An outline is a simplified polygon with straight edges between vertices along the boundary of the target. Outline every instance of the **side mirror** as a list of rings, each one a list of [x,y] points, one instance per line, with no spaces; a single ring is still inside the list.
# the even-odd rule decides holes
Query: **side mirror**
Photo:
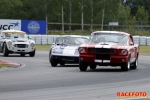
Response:
[[[32,39],[33,38],[28,35],[27,37],[28,39]]]
[[[134,43],[132,42],[130,42],[130,45],[134,45]]]

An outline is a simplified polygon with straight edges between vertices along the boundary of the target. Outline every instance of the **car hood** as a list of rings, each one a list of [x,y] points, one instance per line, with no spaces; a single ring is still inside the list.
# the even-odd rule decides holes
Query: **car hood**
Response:
[[[79,55],[78,51],[78,47],[80,46],[57,46],[52,48],[52,53],[54,54],[58,54],[68,56],[74,56],[74,55],[78,56]]]
[[[27,42],[28,40],[29,39],[21,38],[16,38],[12,39],[12,41],[17,42]]]
[[[120,43],[106,42],[102,42],[98,43],[89,43],[81,45],[81,47],[95,48],[109,48],[122,49],[126,49],[129,47],[125,44]]]
[[[6,38],[8,39],[4,39],[4,41],[8,41],[17,42],[27,42],[29,40],[25,38],[8,38],[10,39]]]

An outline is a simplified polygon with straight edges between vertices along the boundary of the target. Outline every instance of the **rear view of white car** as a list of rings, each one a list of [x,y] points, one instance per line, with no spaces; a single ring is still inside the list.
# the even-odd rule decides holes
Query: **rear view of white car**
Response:
[[[30,57],[34,57],[35,55],[36,48],[35,41],[28,38],[25,32],[17,30],[4,30],[0,35],[1,35],[0,40],[0,53],[3,53],[4,56],[9,56],[9,54],[11,54],[16,53],[21,55],[19,56],[26,56],[24,55],[29,54]]]

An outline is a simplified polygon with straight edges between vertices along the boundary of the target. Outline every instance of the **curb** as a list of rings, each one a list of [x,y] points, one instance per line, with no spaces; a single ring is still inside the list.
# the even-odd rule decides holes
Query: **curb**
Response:
[[[17,67],[22,65],[11,61],[4,60],[0,60],[0,64],[2,61],[2,63],[7,64],[13,67]]]

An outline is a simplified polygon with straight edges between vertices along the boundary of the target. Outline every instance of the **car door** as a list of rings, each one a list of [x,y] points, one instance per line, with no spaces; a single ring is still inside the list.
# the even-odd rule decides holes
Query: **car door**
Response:
[[[130,61],[133,62],[135,61],[135,56],[136,52],[135,54],[136,51],[134,46],[134,42],[132,36],[130,34],[129,39],[129,43],[131,55]]]

